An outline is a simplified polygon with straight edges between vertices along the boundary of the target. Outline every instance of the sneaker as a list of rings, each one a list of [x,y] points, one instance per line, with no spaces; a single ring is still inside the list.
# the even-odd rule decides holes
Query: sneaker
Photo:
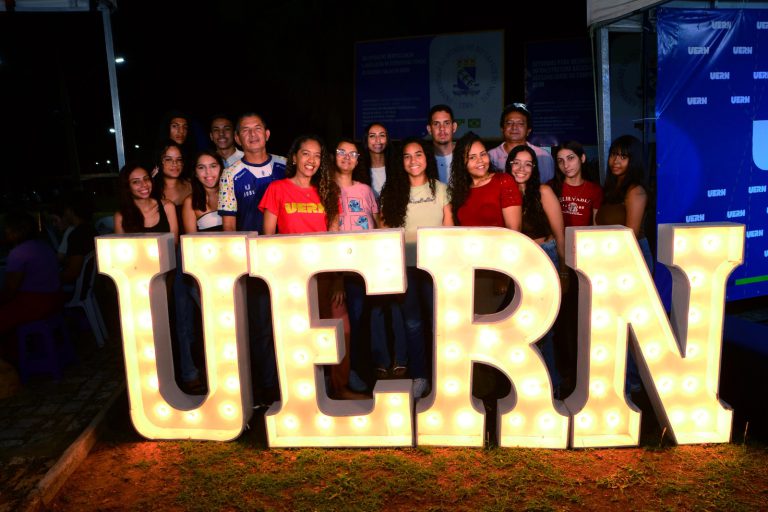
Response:
[[[399,366],[396,366],[392,369],[391,374],[394,379],[398,379],[405,378],[407,373],[407,367],[398,365]]]
[[[417,378],[413,380],[412,390],[413,396],[416,400],[422,398],[429,393],[430,386],[426,378]]]
[[[375,369],[376,380],[384,380],[389,379],[390,375],[388,370],[384,368],[379,367]]]

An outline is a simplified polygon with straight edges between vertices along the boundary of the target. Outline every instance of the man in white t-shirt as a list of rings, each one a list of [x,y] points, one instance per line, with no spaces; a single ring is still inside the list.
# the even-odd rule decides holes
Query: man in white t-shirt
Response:
[[[536,153],[540,177],[540,183],[545,184],[554,177],[554,161],[551,155],[545,150],[528,142],[527,139],[533,129],[533,122],[530,112],[524,103],[513,103],[505,107],[501,115],[500,124],[504,141],[501,145],[489,151],[489,156],[493,166],[499,170],[504,171],[507,157],[512,148],[519,145],[527,145]]]
[[[243,157],[244,153],[235,146],[234,133],[234,124],[227,116],[221,115],[216,115],[211,120],[209,136],[216,148],[216,151],[221,157],[224,162],[224,168],[231,167]]]
[[[453,141],[453,137],[457,129],[457,123],[455,122],[453,112],[450,106],[443,104],[434,105],[430,110],[427,127],[427,130],[432,137],[434,152],[437,163],[439,180],[447,184],[450,178],[450,168],[452,161],[453,151],[455,144]]]

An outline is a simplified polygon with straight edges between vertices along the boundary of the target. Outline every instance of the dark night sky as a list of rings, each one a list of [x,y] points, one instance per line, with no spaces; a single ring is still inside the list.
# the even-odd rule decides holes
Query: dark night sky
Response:
[[[117,68],[127,155],[136,157],[135,143],[143,150],[153,147],[162,113],[174,108],[189,112],[202,128],[211,114],[222,111],[236,114],[244,110],[263,111],[272,131],[270,150],[283,153],[295,134],[314,131],[330,140],[353,133],[353,61],[355,41],[487,30],[505,30],[505,102],[521,99],[524,93],[524,50],[526,41],[587,37],[585,2],[531,2],[529,7],[482,0],[436,15],[448,3],[435,1],[351,2],[226,0],[202,3],[183,1],[156,2],[124,0],[112,17],[116,54],[125,57],[126,63]],[[68,175],[77,161],[83,174],[104,171],[104,160],[115,160],[113,138],[107,130],[112,125],[101,13],[37,14],[0,13],[0,109],[3,121],[0,136],[3,171],[33,169],[35,176]]]

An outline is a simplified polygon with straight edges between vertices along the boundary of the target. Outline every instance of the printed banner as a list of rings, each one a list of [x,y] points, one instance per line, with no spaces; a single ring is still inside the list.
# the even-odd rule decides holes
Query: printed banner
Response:
[[[426,136],[427,115],[431,106],[437,104],[448,104],[453,110],[458,126],[457,138],[470,129],[483,137],[491,138],[499,136],[498,118],[503,107],[503,31],[485,32],[356,43],[355,122],[355,137],[362,138],[364,128],[372,122],[382,122],[387,128],[391,138],[399,139],[410,136]]]
[[[746,224],[745,262],[728,279],[727,300],[736,300],[768,294],[768,221],[768,83],[768,10],[743,9],[689,10],[662,8],[658,10],[658,80],[656,97],[658,186],[657,223],[729,221]]]

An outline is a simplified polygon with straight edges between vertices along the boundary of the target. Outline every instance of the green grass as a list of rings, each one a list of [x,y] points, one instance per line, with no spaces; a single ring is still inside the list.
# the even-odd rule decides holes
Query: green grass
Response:
[[[177,446],[183,457],[179,464],[181,479],[177,504],[185,510],[276,510],[317,511],[434,510],[479,511],[526,510],[530,511],[612,509],[653,510],[765,510],[768,499],[768,451],[763,447],[727,445],[608,450],[560,450],[445,448],[359,449],[266,449],[245,436],[233,443],[193,442],[168,443],[169,449]]]

